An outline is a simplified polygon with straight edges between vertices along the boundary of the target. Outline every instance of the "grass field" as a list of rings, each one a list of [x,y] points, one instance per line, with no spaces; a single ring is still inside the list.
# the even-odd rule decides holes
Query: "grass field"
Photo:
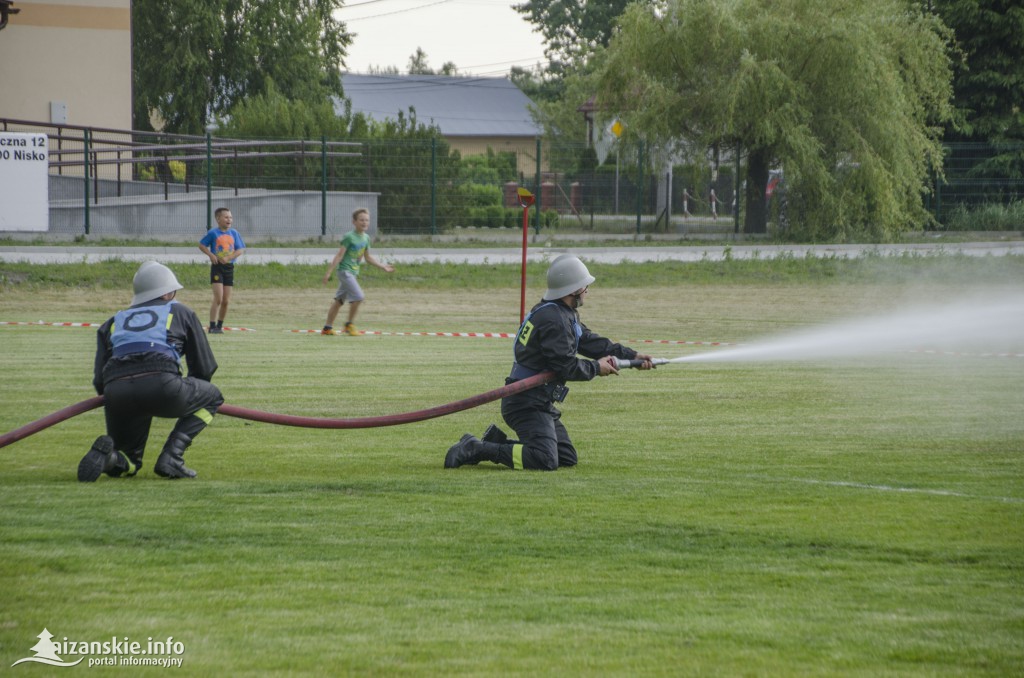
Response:
[[[498,403],[407,426],[339,431],[282,427],[219,416],[186,454],[199,479],[171,482],[153,476],[151,465],[171,422],[155,422],[145,470],[135,479],[76,483],[77,462],[104,427],[100,410],[84,414],[0,450],[0,667],[30,656],[44,627],[59,641],[174,641],[181,675],[527,675],[1010,676],[1024,673],[1024,358],[980,356],[986,340],[1024,354],[1024,337],[982,337],[962,355],[916,352],[812,362],[680,364],[574,385],[561,410],[580,453],[580,466],[551,473],[516,472],[491,465],[443,470],[444,452],[460,435],[499,420]],[[245,267],[227,324],[256,329],[210,337],[221,366],[215,379],[232,405],[307,416],[356,417],[420,410],[498,388],[510,365],[509,340],[414,336],[322,337],[288,331],[320,327],[331,292],[315,285],[321,268]],[[986,289],[1002,295],[1024,291],[1023,262],[933,257],[842,264],[810,261],[592,267],[598,279],[583,310],[584,323],[614,339],[737,342]],[[358,326],[388,332],[514,332],[520,307],[515,267],[422,267],[364,279],[368,296]],[[0,325],[0,434],[89,397],[95,332],[90,328]],[[133,264],[60,267],[0,266],[0,321],[101,322],[127,301]],[[178,297],[205,317],[210,297],[199,265],[179,271],[186,288]],[[84,666],[105,653],[61,653],[91,675],[148,675],[165,669]],[[667,358],[720,349],[702,344],[630,344]],[[10,675],[49,675],[41,664],[8,667]],[[531,270],[531,301],[542,292],[540,270]]]

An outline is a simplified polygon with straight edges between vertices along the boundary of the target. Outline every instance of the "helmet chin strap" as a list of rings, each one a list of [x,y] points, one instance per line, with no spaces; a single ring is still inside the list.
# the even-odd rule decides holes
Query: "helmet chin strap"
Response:
[[[573,310],[577,309],[583,305],[583,291],[581,290],[571,295],[573,299]]]

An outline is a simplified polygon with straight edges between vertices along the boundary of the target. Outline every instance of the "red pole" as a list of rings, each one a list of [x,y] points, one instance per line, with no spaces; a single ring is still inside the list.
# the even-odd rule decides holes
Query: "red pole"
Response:
[[[526,288],[526,274],[528,239],[528,218],[529,208],[534,202],[534,195],[526,189],[519,187],[517,193],[520,203],[523,208],[523,225],[522,248],[521,277],[521,292],[520,325],[525,318]]]

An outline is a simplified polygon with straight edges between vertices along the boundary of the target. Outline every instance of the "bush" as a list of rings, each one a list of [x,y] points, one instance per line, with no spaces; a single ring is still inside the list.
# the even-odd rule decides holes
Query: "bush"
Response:
[[[491,228],[501,228],[504,224],[504,216],[505,208],[500,205],[489,205],[484,208],[486,223],[486,227]]]
[[[499,205],[490,205],[481,207],[471,207],[467,209],[466,225],[471,227],[482,228],[500,228],[505,226],[505,209]]]
[[[502,200],[502,190],[496,185],[490,185],[475,183],[466,183],[459,186],[458,193],[458,201],[467,207],[485,207],[495,205],[501,206]]]
[[[541,212],[541,224],[543,229],[557,229],[560,222],[560,217],[557,211],[553,210],[545,210]]]
[[[186,175],[186,164],[181,161],[173,160],[168,162],[169,171],[175,182],[182,183],[185,181]]]
[[[955,208],[948,212],[941,226],[942,230],[957,231],[1007,231],[1024,230],[1024,201],[1017,200],[1008,204],[988,203],[971,209],[961,203]]]

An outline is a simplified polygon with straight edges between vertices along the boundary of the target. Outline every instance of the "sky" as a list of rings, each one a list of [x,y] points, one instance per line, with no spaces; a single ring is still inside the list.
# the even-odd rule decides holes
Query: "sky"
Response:
[[[355,36],[345,62],[347,70],[354,73],[367,73],[370,67],[396,66],[402,74],[407,72],[408,62],[418,47],[424,51],[430,68],[438,71],[445,62],[454,62],[459,74],[502,77],[515,65],[530,68],[544,61],[542,39],[507,0],[347,0],[345,6],[335,14]]]

